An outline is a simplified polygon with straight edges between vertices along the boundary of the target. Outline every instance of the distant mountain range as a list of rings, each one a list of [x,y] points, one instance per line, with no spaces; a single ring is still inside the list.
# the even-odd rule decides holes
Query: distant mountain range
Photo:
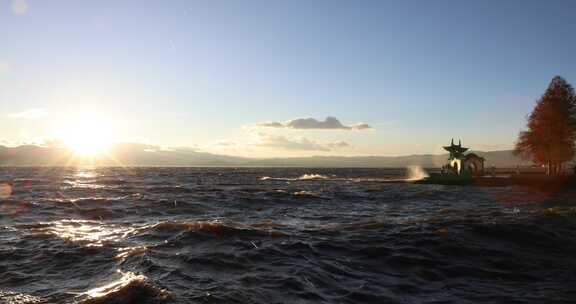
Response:
[[[140,144],[116,144],[110,150],[107,157],[99,157],[90,161],[75,156],[73,152],[67,149],[59,147],[43,147],[32,145],[26,145],[15,147],[0,146],[0,166],[72,166],[88,164],[107,166],[164,166],[231,167],[386,167],[395,168],[413,165],[430,168],[439,167],[446,163],[448,155],[444,154],[437,155],[429,154],[401,156],[357,156],[351,157],[329,156],[322,156],[287,158],[252,158],[228,156],[195,151],[189,148],[161,149],[155,146]],[[513,155],[509,149],[504,151],[473,152],[486,159],[486,166],[507,167],[524,166],[531,165],[530,161],[523,160]]]

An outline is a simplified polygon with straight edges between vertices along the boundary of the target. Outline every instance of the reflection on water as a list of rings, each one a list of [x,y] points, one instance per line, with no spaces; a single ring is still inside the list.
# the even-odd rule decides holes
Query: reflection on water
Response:
[[[127,285],[134,281],[139,281],[144,282],[147,278],[142,275],[137,275],[132,272],[123,272],[119,270],[116,271],[121,275],[120,279],[116,280],[105,285],[100,287],[94,288],[84,293],[91,297],[96,298],[104,296],[111,293],[116,292]]]
[[[83,179],[93,178],[97,177],[97,169],[95,168],[78,168],[78,171],[75,172],[73,176],[78,178]]]
[[[133,246],[131,247],[127,247],[119,248],[118,251],[119,253],[115,257],[123,261],[127,258],[132,256],[141,255],[147,252],[150,249],[146,246]]]
[[[132,303],[161,303],[171,298],[171,294],[165,290],[152,285],[147,277],[141,274],[136,274],[132,272],[125,272],[118,270],[117,273],[119,273],[121,277],[117,280],[111,282],[103,286],[91,289],[83,294],[89,298],[81,303],[86,304]]]
[[[101,185],[97,183],[97,178],[99,177],[97,168],[78,168],[74,173],[70,175],[70,177],[66,182],[69,186],[73,188],[84,189],[90,189],[94,190],[101,189],[105,188],[105,185]]]
[[[46,301],[45,301],[40,298],[30,295],[21,293],[12,292],[8,292],[0,290],[0,303],[3,304],[37,304],[46,303]]]
[[[130,227],[123,227],[112,224],[106,224],[99,221],[75,220],[61,220],[59,221],[44,223],[39,223],[38,225],[31,227],[25,226],[25,228],[30,228],[31,233],[40,234],[50,234],[69,241],[81,244],[88,247],[100,247],[107,243],[116,242],[126,237],[136,230]]]

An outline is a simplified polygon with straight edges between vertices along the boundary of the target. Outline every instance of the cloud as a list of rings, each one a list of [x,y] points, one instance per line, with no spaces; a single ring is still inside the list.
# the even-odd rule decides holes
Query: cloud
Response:
[[[16,15],[23,15],[27,14],[28,10],[28,4],[26,0],[12,0],[12,12]]]
[[[326,144],[329,147],[334,148],[332,149],[345,148],[350,147],[350,144],[346,143],[348,142],[340,141],[335,141],[337,142],[333,142]]]
[[[273,135],[261,133],[260,132],[258,141],[254,146],[282,149],[289,150],[312,151],[321,151],[325,152],[332,151],[336,149],[350,147],[348,143],[341,141],[326,143],[322,143],[303,137],[292,138],[280,135]]]
[[[235,153],[242,152],[240,153],[252,152],[256,146],[257,141],[258,137],[258,134],[252,134],[254,138],[253,137],[251,142],[251,140],[245,141],[247,140],[222,140],[214,142],[210,144],[204,145],[199,147],[200,150],[205,151],[215,151],[218,153]]]
[[[261,123],[257,125],[261,127],[279,128],[282,128],[286,127],[281,123],[277,122],[268,122],[264,123]]]
[[[221,140],[223,141],[219,141],[213,144],[213,146],[224,147],[235,147],[239,146],[239,143],[235,142],[236,141],[226,140]]]
[[[37,119],[42,118],[48,116],[48,112],[44,109],[40,108],[31,108],[33,109],[29,109],[22,112],[8,114],[8,116],[13,118],[30,119]]]
[[[328,116],[324,121],[322,121],[312,118],[303,118],[291,120],[285,123],[275,122],[270,122],[260,123],[255,126],[259,126],[257,127],[272,128],[302,129],[312,129],[335,130],[368,130],[372,129],[371,126],[365,123],[359,123],[349,126],[343,125],[337,118]]]

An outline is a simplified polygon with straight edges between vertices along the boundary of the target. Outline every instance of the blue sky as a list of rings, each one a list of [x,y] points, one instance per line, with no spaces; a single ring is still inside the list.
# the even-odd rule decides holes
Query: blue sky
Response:
[[[115,141],[143,142],[163,146],[187,146],[210,152],[256,156],[346,155],[391,155],[441,152],[439,147],[454,137],[463,139],[464,144],[479,150],[510,149],[535,102],[554,75],[561,75],[571,82],[576,81],[576,22],[574,1],[128,1],[0,0],[0,114],[3,122],[0,131],[0,142],[13,143],[59,139],[58,129],[91,115],[90,123],[108,126]],[[260,123],[312,118],[322,121],[330,115],[347,127],[361,122],[371,126],[371,130],[331,129],[263,128]]]

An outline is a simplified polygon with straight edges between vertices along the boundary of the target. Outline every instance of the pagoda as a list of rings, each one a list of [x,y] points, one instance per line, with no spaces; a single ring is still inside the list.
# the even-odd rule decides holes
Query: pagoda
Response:
[[[462,146],[460,139],[458,145],[454,145],[454,139],[452,139],[450,146],[444,146],[443,148],[450,153],[448,158],[449,164],[444,166],[442,171],[447,170],[452,172],[458,175],[471,175],[482,175],[484,171],[484,163],[485,159],[473,153],[466,154],[464,153],[470,149]]]
[[[461,142],[461,140],[459,140],[459,144],[457,145],[454,144],[454,139],[452,139],[451,144],[450,146],[444,146],[443,148],[449,152],[450,153],[449,160],[451,161],[456,159],[463,160],[464,156],[464,154],[469,148],[462,147]]]

